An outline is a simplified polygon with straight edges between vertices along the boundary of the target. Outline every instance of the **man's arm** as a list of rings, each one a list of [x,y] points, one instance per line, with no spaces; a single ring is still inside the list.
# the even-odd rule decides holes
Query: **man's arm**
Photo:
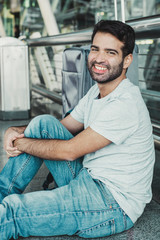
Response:
[[[74,135],[80,132],[84,129],[84,124],[79,122],[72,117],[70,113],[68,116],[61,120],[61,123],[67,128],[70,133],[72,133],[72,135]]]
[[[17,148],[19,151],[28,153],[28,154],[36,156],[44,159],[53,160],[67,160],[72,161],[76,159],[89,153],[94,152],[106,146],[111,143],[110,141],[101,135],[92,130],[89,126],[88,128],[84,130],[73,138],[69,140],[39,139],[24,138],[15,140],[14,144]]]
[[[17,138],[23,138],[24,136],[24,132],[27,126],[19,126],[15,127],[15,126],[7,129],[4,136],[4,148],[9,158],[11,155],[12,157],[17,156],[22,153],[22,151],[18,151],[17,149],[18,148],[14,146],[13,143]],[[82,130],[83,130],[83,125],[84,124],[80,123],[71,117],[71,115],[69,115],[60,122],[74,135]]]

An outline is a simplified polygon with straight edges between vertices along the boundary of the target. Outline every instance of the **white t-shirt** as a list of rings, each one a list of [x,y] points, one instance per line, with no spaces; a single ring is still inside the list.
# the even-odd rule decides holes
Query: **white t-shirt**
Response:
[[[104,98],[98,99],[99,91],[97,84],[93,86],[74,109],[71,113],[72,117],[78,121],[84,124],[84,128],[90,127],[95,131],[111,141],[112,143],[105,147],[97,151],[84,156],[83,165],[94,179],[99,179],[105,184],[121,207],[131,219],[134,223],[142,213],[147,202],[150,202],[152,196],[151,185],[153,174],[153,169],[155,158],[154,145],[152,133],[152,128],[148,111],[142,98],[138,87],[134,85],[127,79],[124,79],[117,87],[117,88]]]

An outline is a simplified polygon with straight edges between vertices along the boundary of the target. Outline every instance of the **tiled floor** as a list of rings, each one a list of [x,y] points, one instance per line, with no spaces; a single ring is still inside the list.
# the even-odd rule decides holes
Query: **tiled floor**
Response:
[[[159,203],[153,200],[150,204],[148,204],[142,216],[137,222],[133,228],[126,232],[108,237],[101,238],[97,238],[97,240],[102,240],[106,239],[111,240],[159,240],[160,238],[160,152],[156,150],[156,165],[153,183],[154,197]],[[5,153],[3,149],[3,137],[5,130],[9,127],[7,126],[19,125],[23,125],[28,123],[28,120],[24,121],[0,121],[0,172],[3,167],[7,161],[7,158]],[[42,185],[48,172],[48,171],[44,165],[43,164],[41,168],[35,177],[29,185],[25,191],[25,192],[36,191],[42,189]],[[76,240],[83,239],[76,236],[58,236],[56,237],[35,237],[25,238],[28,240]],[[21,240],[24,238],[19,238],[19,240]]]

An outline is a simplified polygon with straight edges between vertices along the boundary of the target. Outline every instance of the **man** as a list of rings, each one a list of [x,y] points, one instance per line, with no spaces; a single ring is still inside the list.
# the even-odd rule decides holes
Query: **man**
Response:
[[[97,82],[80,101],[71,114],[60,122],[53,117],[48,115],[39,116],[33,119],[27,127],[13,127],[8,129],[5,134],[4,145],[6,152],[11,156],[0,175],[0,229],[1,239],[5,239],[32,236],[38,236],[71,235],[76,234],[84,238],[101,237],[121,232],[132,227],[137,218],[141,216],[146,205],[151,199],[151,185],[153,173],[154,157],[154,148],[150,118],[138,88],[127,79],[125,74],[132,61],[132,54],[135,42],[135,34],[131,27],[119,21],[101,21],[96,24],[93,32],[91,49],[88,59],[88,68],[93,79]],[[21,194],[41,166],[43,161],[52,174],[58,187],[53,190]]]

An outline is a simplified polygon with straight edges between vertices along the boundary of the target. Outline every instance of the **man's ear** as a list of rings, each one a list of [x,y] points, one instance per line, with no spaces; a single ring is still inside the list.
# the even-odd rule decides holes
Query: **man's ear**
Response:
[[[129,67],[133,59],[133,55],[132,54],[128,54],[124,59],[123,68],[126,69]]]

